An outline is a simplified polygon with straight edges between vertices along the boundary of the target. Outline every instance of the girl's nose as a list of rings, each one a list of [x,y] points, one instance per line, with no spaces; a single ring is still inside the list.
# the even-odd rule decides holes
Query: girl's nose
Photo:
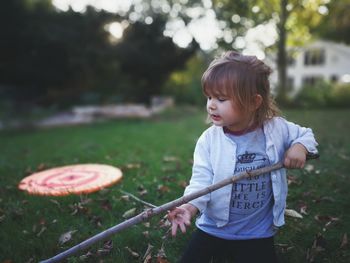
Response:
[[[208,101],[208,108],[212,110],[216,109],[216,105],[214,101],[213,100],[213,99],[209,100]]]

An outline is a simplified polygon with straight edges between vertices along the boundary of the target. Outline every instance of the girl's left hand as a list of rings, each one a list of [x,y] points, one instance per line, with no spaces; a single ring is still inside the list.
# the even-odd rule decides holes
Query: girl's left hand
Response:
[[[305,164],[306,160],[307,150],[302,144],[298,143],[292,145],[287,151],[285,155],[284,164],[285,167],[291,169],[299,168],[303,168]]]

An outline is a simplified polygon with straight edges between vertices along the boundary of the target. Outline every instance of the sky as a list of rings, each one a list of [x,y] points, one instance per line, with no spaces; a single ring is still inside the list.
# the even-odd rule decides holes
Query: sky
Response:
[[[202,50],[209,51],[217,48],[217,39],[222,38],[230,42],[233,40],[233,48],[243,49],[243,53],[247,55],[255,55],[260,59],[265,59],[264,47],[269,46],[274,44],[277,38],[276,28],[273,22],[258,26],[247,31],[246,37],[234,37],[231,32],[225,29],[216,18],[214,11],[211,9],[212,5],[211,0],[202,0],[204,7],[195,7],[186,10],[187,15],[193,19],[187,26],[177,15],[181,8],[181,3],[186,4],[188,0],[179,0],[180,4],[174,5],[172,10],[165,0],[151,0],[152,9],[160,9],[164,12],[169,12],[171,20],[167,23],[164,35],[171,37],[176,44],[181,47],[185,47],[189,45],[193,38],[198,42]],[[141,0],[52,0],[55,7],[60,10],[67,11],[70,7],[77,12],[84,12],[87,5],[92,5],[98,10],[105,10],[123,15],[127,12],[132,4],[136,4],[136,9],[141,12],[145,9],[150,8]],[[117,22],[107,25],[106,29],[116,38],[121,38],[124,30],[128,25],[128,23],[121,24]],[[129,19],[135,21],[143,18],[146,23],[152,23],[152,17],[141,18],[139,13],[134,12],[130,14]],[[231,18],[239,21],[240,17],[235,15]]]

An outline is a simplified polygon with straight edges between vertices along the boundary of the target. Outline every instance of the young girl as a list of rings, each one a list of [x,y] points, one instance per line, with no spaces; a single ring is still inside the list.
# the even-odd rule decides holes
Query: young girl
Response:
[[[207,113],[213,125],[205,131],[198,140],[194,153],[193,171],[189,186],[184,190],[186,194],[202,189],[236,173],[268,166],[282,160],[286,168],[303,168],[307,153],[317,153],[317,144],[311,129],[301,127],[278,116],[278,110],[271,98],[268,77],[271,72],[270,68],[254,56],[246,56],[230,51],[212,62],[202,77],[202,87],[207,99]],[[194,233],[182,257],[180,262],[222,262],[226,259],[234,259],[234,262],[276,262],[273,238],[278,228],[284,224],[284,212],[286,204],[287,190],[286,170],[282,169],[277,171],[240,181],[193,200],[169,212],[168,217],[172,224],[172,235],[175,236],[178,228],[184,233],[192,218],[199,213],[196,222],[197,229]]]

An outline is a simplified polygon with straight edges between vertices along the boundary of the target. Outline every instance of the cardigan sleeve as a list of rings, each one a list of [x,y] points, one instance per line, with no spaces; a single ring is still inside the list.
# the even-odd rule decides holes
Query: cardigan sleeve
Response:
[[[284,120],[285,126],[287,130],[287,134],[288,136],[287,141],[287,145],[286,145],[288,148],[293,145],[297,143],[299,143],[303,145],[307,150],[310,153],[316,154],[318,151],[316,147],[318,146],[318,143],[316,142],[314,134],[311,128],[307,128],[286,120]]]
[[[208,140],[208,134],[204,133],[198,140],[194,152],[193,161],[192,176],[188,185],[185,190],[185,195],[190,194],[196,191],[201,190],[208,186],[212,184],[213,176],[213,172],[210,160],[210,150]],[[209,194],[196,198],[188,203],[194,205],[202,214],[205,209],[210,198],[210,194]]]

